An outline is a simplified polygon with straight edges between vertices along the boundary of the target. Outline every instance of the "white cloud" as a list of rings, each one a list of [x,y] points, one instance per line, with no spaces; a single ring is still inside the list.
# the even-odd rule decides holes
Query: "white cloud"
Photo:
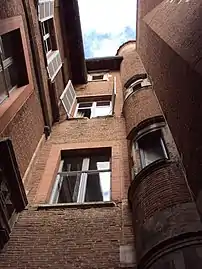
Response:
[[[117,50],[121,44],[125,42],[129,39],[135,39],[136,19],[136,0],[78,0],[79,2],[80,13],[81,23],[84,40],[86,57],[98,57],[115,55]]]
[[[80,15],[81,19],[82,29],[84,33],[91,31],[95,29],[97,33],[112,33],[117,34],[123,29],[127,26],[130,26],[135,28],[136,24],[136,0],[79,0]]]

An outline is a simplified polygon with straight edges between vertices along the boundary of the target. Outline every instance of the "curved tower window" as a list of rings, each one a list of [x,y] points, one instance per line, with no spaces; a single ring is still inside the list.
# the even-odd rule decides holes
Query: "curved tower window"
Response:
[[[168,157],[164,141],[163,140],[161,130],[157,130],[146,134],[137,140],[137,146],[139,150],[141,166],[143,168],[148,165],[160,159],[163,159],[168,158]]]

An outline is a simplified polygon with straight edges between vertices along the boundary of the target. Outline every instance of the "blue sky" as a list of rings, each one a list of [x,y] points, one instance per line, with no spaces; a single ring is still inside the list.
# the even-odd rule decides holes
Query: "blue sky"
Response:
[[[136,0],[78,0],[79,3],[81,22],[85,53],[85,57],[88,58],[95,57],[114,56],[117,50],[121,44],[136,37]]]

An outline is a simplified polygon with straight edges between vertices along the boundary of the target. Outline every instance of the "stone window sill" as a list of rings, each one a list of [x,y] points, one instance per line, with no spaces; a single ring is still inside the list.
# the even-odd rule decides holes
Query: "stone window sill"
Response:
[[[70,208],[73,209],[83,209],[94,208],[111,207],[115,207],[116,205],[116,203],[111,201],[107,202],[94,202],[76,203],[69,203],[51,204],[41,204],[36,206],[37,210],[41,210],[56,209]]]

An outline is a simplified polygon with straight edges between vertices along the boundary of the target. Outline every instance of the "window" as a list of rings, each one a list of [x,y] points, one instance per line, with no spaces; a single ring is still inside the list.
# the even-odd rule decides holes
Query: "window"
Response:
[[[48,57],[53,50],[52,32],[53,26],[53,19],[50,19],[41,23],[42,25],[42,32],[44,44],[45,51],[47,56]]]
[[[0,36],[0,103],[7,97],[8,97],[11,91],[17,88],[28,84],[28,78],[25,61],[22,42],[21,37],[20,28],[9,32]]]
[[[69,80],[67,85],[66,85],[65,89],[60,97],[60,99],[67,114],[67,117],[70,117],[71,113],[73,107],[76,102],[76,94],[73,86],[71,80]]]
[[[12,216],[15,211],[15,208],[11,200],[11,192],[10,192],[8,184],[6,179],[3,173],[2,169],[0,169],[0,202],[4,209],[4,214],[8,221],[10,220]]]
[[[100,116],[104,116],[111,115],[112,110],[111,107],[111,101],[99,101],[95,102],[81,102],[77,104],[77,109],[75,115],[75,117],[86,117],[91,118]]]
[[[93,81],[105,81],[109,80],[109,76],[108,73],[99,73],[101,72],[97,73],[88,74],[88,82]]]
[[[103,80],[104,76],[103,74],[99,75],[100,74],[96,75],[92,75],[92,80]]]
[[[62,64],[62,63],[59,51],[57,48],[57,44],[55,31],[54,20],[54,1],[52,0],[39,0],[38,7],[39,15],[39,19],[41,26],[41,30],[44,46],[44,50],[46,54],[47,64],[47,69],[49,76],[52,82],[63,65]]]
[[[125,98],[126,100],[128,96],[137,90],[142,88],[145,87],[151,86],[151,84],[148,78],[144,78],[146,79],[138,79],[133,82],[126,91],[125,94]]]
[[[76,203],[91,202],[106,201],[110,201],[111,170],[110,167],[110,159],[108,155],[98,155],[84,156],[64,157],[61,161],[55,184],[53,190],[50,201],[50,203]]]
[[[152,163],[160,159],[163,159],[168,158],[168,157],[164,142],[162,138],[161,130],[157,130],[155,131],[154,131],[147,133],[139,138],[136,143],[137,143],[137,147],[139,150],[140,155],[141,167],[143,168]]]
[[[0,140],[0,210],[1,214],[0,221],[0,248],[2,248],[9,239],[9,234],[10,234],[13,222],[13,217],[15,212],[19,212],[23,210],[27,204],[27,200],[24,188],[15,156],[11,140],[7,139],[2,139],[4,140]]]

